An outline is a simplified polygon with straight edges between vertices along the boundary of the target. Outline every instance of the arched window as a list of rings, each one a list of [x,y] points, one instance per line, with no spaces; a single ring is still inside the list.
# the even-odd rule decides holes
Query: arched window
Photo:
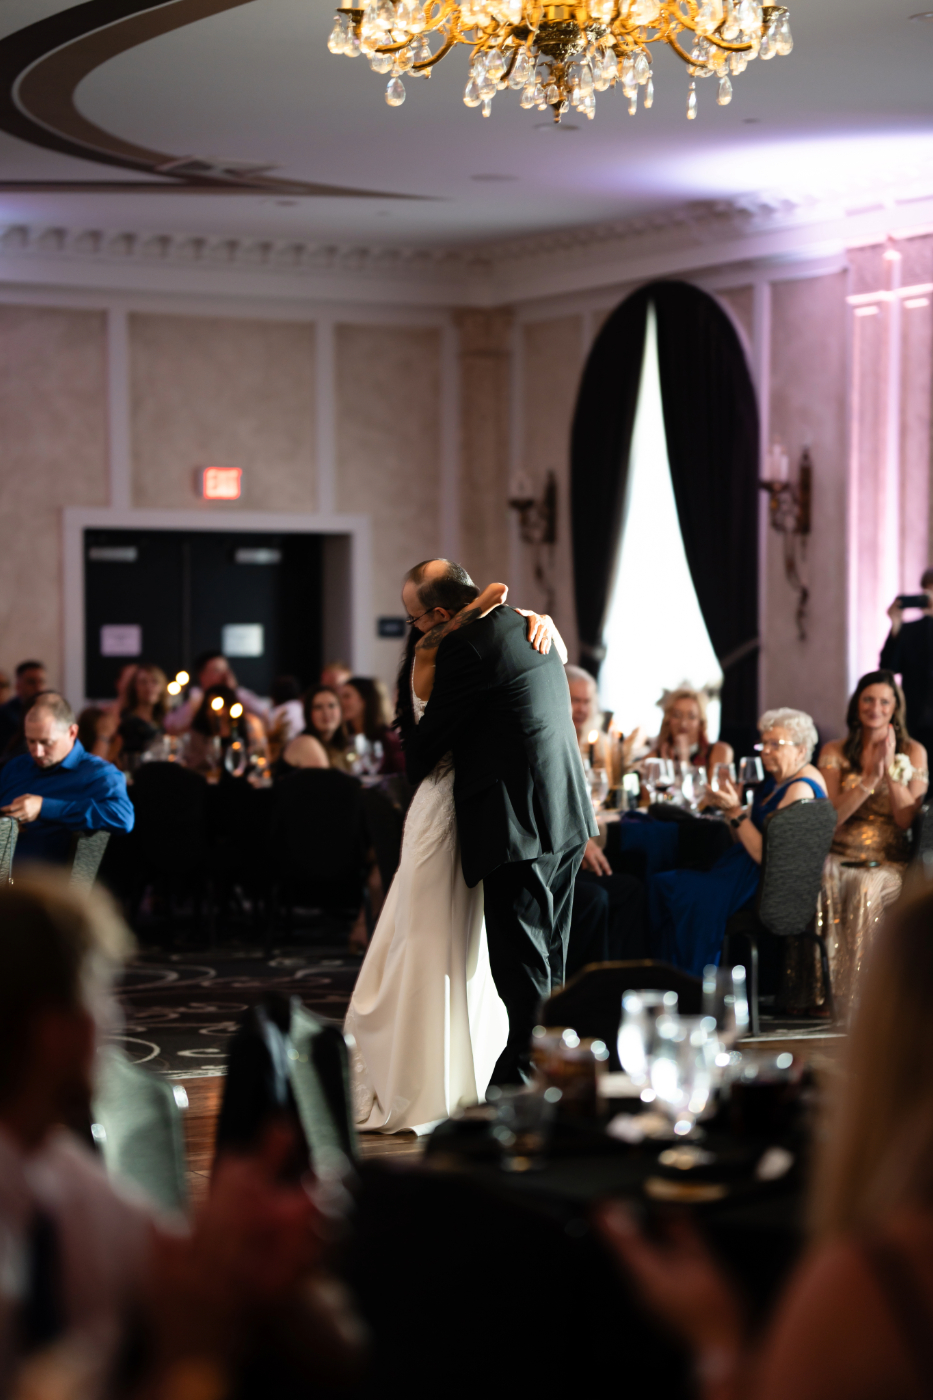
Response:
[[[615,309],[597,337],[584,370],[573,424],[571,494],[576,604],[582,663],[598,676],[608,648],[611,654],[606,677],[615,707],[627,713],[619,698],[626,671],[658,694],[688,678],[700,686],[713,675],[688,675],[687,665],[704,665],[704,638],[694,637],[681,665],[669,644],[680,622],[699,612],[723,680],[721,734],[740,751],[749,748],[757,716],[758,409],[745,357],[732,324],[713,298],[687,283],[660,282],[642,288]],[[662,519],[648,550],[625,548],[627,529],[645,530],[645,507],[652,499]],[[686,595],[686,576],[676,618],[671,613],[670,584],[676,594],[680,561],[685,559],[693,596]],[[679,538],[662,520],[668,480],[673,493]],[[657,379],[652,378],[652,355],[645,356],[650,309],[654,313],[650,352],[656,347]],[[623,619],[636,615],[647,619],[648,627],[630,628]],[[663,414],[663,444],[658,440],[657,385]],[[633,463],[633,435],[638,417],[638,461]]]

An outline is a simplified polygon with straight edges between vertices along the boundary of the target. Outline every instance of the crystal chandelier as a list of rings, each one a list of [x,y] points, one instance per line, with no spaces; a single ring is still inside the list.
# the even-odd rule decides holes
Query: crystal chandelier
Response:
[[[332,53],[354,57],[365,54],[375,72],[389,75],[385,101],[392,107],[405,102],[404,74],[429,78],[433,68],[457,44],[469,45],[473,51],[463,102],[489,116],[495,92],[508,88],[521,93],[520,105],[525,109],[552,110],[556,123],[571,108],[593,119],[597,93],[620,84],[632,116],[637,111],[639,88],[646,108],[654,102],[650,44],[666,43],[685,64],[689,77],[686,118],[695,119],[697,107],[696,78],[716,77],[718,105],[729,104],[732,94],[731,78],[741,73],[749,61],[789,54],[793,46],[787,8],[754,0],[583,0],[576,4],[555,4],[532,0],[368,0],[364,8],[338,8],[327,46]]]

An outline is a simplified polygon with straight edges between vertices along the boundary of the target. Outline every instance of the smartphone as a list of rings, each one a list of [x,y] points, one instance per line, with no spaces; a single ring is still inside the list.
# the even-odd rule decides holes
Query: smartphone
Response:
[[[899,607],[904,608],[917,608],[929,611],[930,605],[929,595],[925,593],[911,595],[899,595],[896,601]]]

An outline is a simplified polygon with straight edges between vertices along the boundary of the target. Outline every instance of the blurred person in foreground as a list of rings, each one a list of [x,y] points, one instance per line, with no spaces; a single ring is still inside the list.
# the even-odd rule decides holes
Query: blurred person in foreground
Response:
[[[194,660],[192,671],[194,683],[189,686],[185,700],[165,717],[164,728],[169,734],[182,734],[190,729],[204,699],[205,692],[221,687],[235,691],[235,697],[247,712],[265,723],[269,708],[265,701],[244,687],[240,686],[227,658],[220,651],[205,651]]]
[[[45,667],[41,661],[27,660],[16,666],[13,697],[0,706],[0,758],[4,757],[7,751],[21,734],[25,714],[37,694],[46,689],[47,683]]]
[[[303,1181],[283,1176],[282,1167],[295,1143],[284,1131],[270,1132],[258,1153],[221,1156],[212,1177],[210,1196],[188,1231],[181,1219],[162,1218],[141,1193],[110,1180],[99,1157],[78,1135],[89,1124],[96,1043],[112,1025],[111,986],[132,942],[112,903],[100,892],[78,892],[60,875],[43,871],[0,890],[0,1189],[5,1284],[0,1291],[0,1394],[28,1397],[116,1395],[156,1400],[198,1396],[221,1400],[235,1390],[237,1368],[255,1347],[259,1332],[288,1318],[332,1352],[328,1360],[346,1363],[358,1345],[350,1314],[336,1309],[325,1317],[305,1292],[321,1257],[320,1218]]]
[[[342,685],[339,692],[345,727],[358,751],[369,749],[378,763],[378,772],[383,774],[404,773],[405,759],[400,736],[392,727],[392,716],[387,688],[379,679],[354,676]]]
[[[685,1214],[670,1217],[665,1239],[659,1243],[643,1235],[625,1206],[609,1204],[598,1211],[602,1232],[649,1305],[694,1353],[699,1400],[911,1400],[930,1393],[933,1322],[933,1043],[928,1026],[933,990],[933,893],[928,889],[892,910],[872,950],[860,1002],[843,1050],[842,1070],[825,1102],[829,1117],[818,1136],[820,1154],[811,1201],[812,1246],[789,1282],[761,1339],[750,1337],[744,1303]]]
[[[16,818],[20,825],[15,861],[33,859],[61,865],[68,860],[72,833],[86,831],[130,832],[134,826],[134,810],[128,797],[125,776],[108,761],[88,753],[78,738],[78,725],[69,703],[57,692],[47,691],[38,695],[25,717],[24,726],[28,752],[11,759],[0,772],[0,814]]]

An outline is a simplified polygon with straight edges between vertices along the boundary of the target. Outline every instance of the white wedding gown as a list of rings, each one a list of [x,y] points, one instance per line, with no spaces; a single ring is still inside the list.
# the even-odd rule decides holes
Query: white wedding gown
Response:
[[[355,1118],[360,1131],[425,1133],[458,1109],[481,1102],[508,1035],[508,1017],[491,976],[483,915],[483,884],[469,890],[463,878],[453,798],[453,770],[448,760],[420,783],[406,817],[400,862],[364,960],[343,1026],[350,1042]],[[413,695],[416,723],[422,716],[426,705]]]

